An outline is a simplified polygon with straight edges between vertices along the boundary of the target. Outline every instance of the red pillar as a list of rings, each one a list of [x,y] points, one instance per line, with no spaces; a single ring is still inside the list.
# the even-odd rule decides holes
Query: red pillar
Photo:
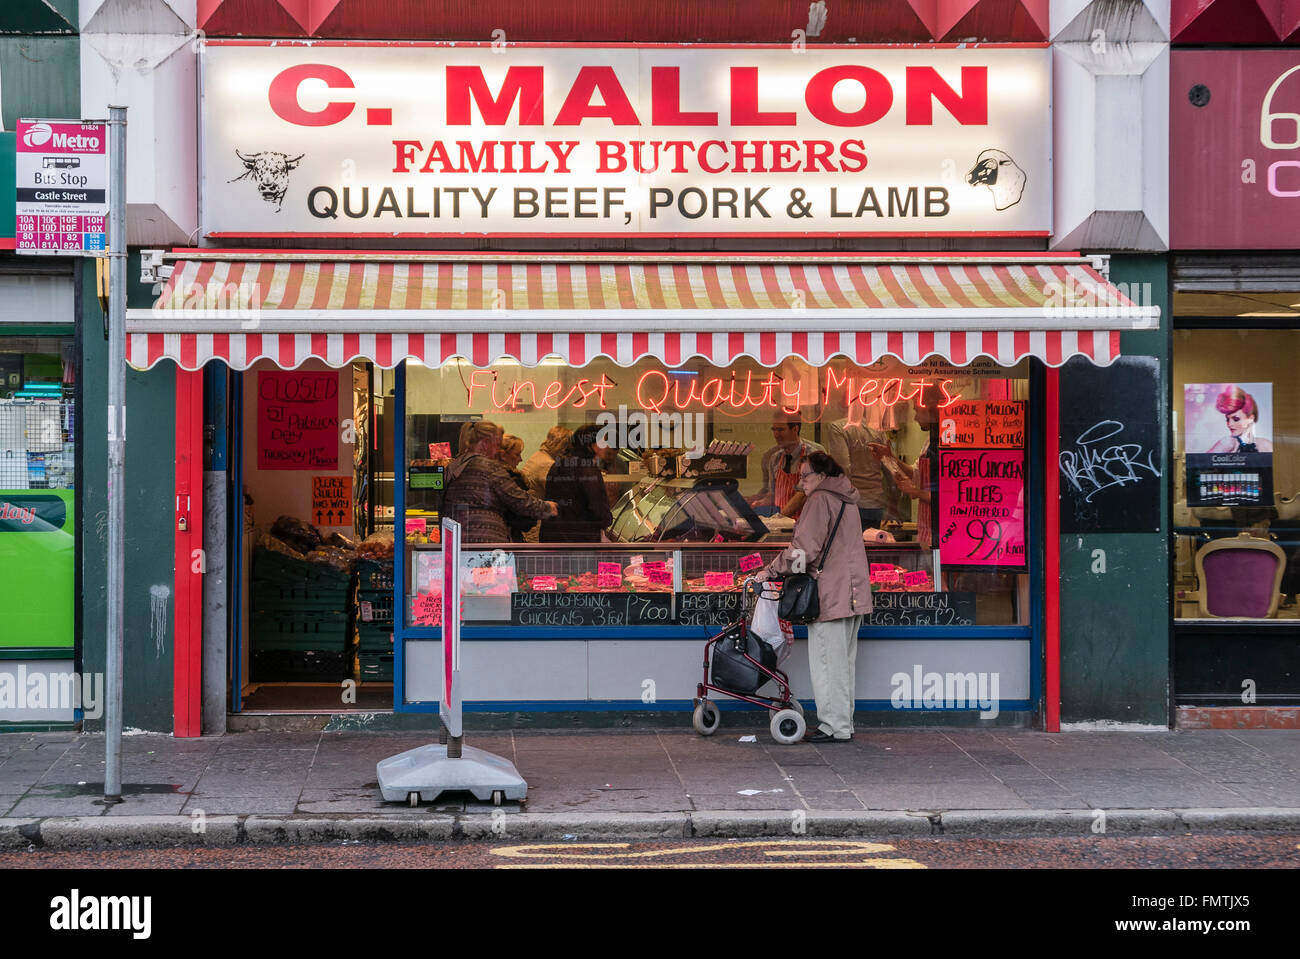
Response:
[[[201,735],[203,581],[204,557],[202,553],[203,433],[203,375],[201,370],[190,372],[178,368],[176,374],[175,482],[174,527],[175,568],[174,577],[174,736],[179,737],[197,737]]]
[[[1045,597],[1044,608],[1045,672],[1045,731],[1060,732],[1060,474],[1059,470],[1060,430],[1059,369],[1049,367],[1046,372],[1045,461],[1045,531],[1044,576]]]

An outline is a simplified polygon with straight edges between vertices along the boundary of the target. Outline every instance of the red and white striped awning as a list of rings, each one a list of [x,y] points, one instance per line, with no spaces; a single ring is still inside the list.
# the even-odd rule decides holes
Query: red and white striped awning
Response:
[[[507,357],[532,367],[549,355],[579,367],[603,355],[624,366],[651,357],[671,367],[697,356],[720,366],[745,356],[771,367],[794,355],[818,365],[838,355],[864,366],[888,354],[914,365],[934,354],[960,366],[986,355],[1007,366],[1031,355],[1054,367],[1079,354],[1105,365],[1118,355],[1120,330],[1156,327],[1159,309],[1136,305],[1080,256],[860,257],[639,257],[634,261],[582,256],[363,254],[323,259],[321,254],[243,254],[190,251],[182,255],[152,309],[128,311],[128,363],[143,370],[167,358],[192,371],[215,359],[242,370],[263,359],[289,369],[315,357],[337,367],[362,358],[388,369],[409,358],[433,366],[460,356],[482,366]]]

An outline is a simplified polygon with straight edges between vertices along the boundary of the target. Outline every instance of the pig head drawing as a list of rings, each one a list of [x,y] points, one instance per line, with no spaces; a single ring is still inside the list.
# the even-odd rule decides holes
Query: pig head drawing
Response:
[[[254,154],[246,155],[236,150],[235,152],[246,168],[244,174],[227,182],[236,182],[250,177],[266,202],[275,204],[279,212],[288,189],[290,172],[295,169],[306,154],[290,157],[285,153],[274,151],[262,151]]]

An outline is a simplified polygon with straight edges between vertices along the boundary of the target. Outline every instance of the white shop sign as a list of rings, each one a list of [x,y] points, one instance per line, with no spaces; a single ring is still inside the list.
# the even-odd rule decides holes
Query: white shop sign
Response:
[[[24,254],[69,255],[103,255],[106,245],[108,214],[108,124],[100,122],[19,119],[16,130],[16,253]]]
[[[1043,47],[980,48],[590,47],[361,43],[337,45],[212,41],[203,50],[202,227],[205,235],[330,236],[725,234],[786,235],[1047,235],[1052,227],[1050,51]]]

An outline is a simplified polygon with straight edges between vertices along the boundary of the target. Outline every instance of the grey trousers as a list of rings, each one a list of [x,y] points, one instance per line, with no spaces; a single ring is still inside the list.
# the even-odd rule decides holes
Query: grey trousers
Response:
[[[839,739],[847,738],[853,734],[853,714],[855,698],[855,668],[859,629],[863,620],[862,615],[830,621],[813,623],[808,626],[808,643],[810,670],[820,731]]]

